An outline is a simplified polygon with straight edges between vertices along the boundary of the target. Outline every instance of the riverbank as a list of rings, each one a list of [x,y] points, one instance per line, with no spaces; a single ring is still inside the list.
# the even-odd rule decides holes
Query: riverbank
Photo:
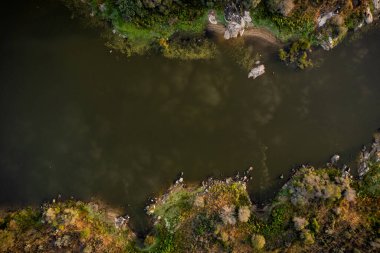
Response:
[[[257,38],[280,47],[302,40],[315,47],[321,47],[327,50],[332,49],[344,39],[348,31],[357,31],[366,24],[370,24],[379,17],[380,5],[377,0],[353,1],[319,1],[310,3],[306,2],[298,3],[292,0],[283,0],[251,1],[237,0],[226,3],[222,1],[195,1],[191,2],[165,1],[137,1],[131,0],[107,1],[87,0],[81,1],[63,0],[73,12],[86,19],[86,22],[95,23],[106,28],[107,45],[128,55],[158,53],[170,58],[191,59],[211,59],[219,52],[215,43],[205,32],[211,30],[229,39],[244,35],[246,37]],[[307,57],[307,52],[303,52],[294,54],[296,58]]]
[[[184,184],[183,178],[179,178],[166,194],[156,197],[146,208],[146,213],[152,217],[153,227],[148,234],[138,239],[128,225],[129,217],[98,202],[86,203],[71,200],[67,201],[47,203],[38,208],[30,208],[0,213],[0,252],[55,252],[59,251],[108,252],[285,252],[377,252],[380,248],[380,213],[378,207],[380,203],[380,133],[376,133],[372,144],[361,151],[358,160],[358,177],[351,176],[349,167],[338,166],[339,157],[335,155],[326,167],[317,169],[309,166],[301,166],[281,189],[272,203],[263,208],[258,208],[251,200],[246,189],[252,168],[242,175],[224,180],[209,179],[198,186]]]

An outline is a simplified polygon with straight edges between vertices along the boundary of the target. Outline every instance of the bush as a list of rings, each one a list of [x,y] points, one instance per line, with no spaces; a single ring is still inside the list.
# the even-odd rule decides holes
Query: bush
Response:
[[[14,245],[15,241],[15,237],[13,233],[12,232],[0,230],[0,252],[10,252],[10,250]]]
[[[265,246],[266,240],[265,242],[265,237],[262,235],[258,234],[254,234],[251,239],[252,245],[253,248],[257,250],[260,250],[264,248]]]
[[[311,228],[313,232],[318,233],[320,229],[320,226],[316,218],[313,218],[311,221]]]
[[[303,239],[304,243],[308,245],[313,244],[314,244],[315,241],[314,238],[313,234],[308,230],[303,230],[301,234],[301,239]]]
[[[284,49],[280,49],[278,54],[280,59],[281,60],[287,63],[294,64],[299,68],[301,69],[305,69],[313,66],[312,62],[311,61],[308,57],[308,53],[306,52],[310,51],[311,45],[310,41],[301,39],[301,40],[292,43],[290,47],[286,50]]]
[[[305,218],[301,217],[294,217],[293,220],[295,229],[298,231],[302,231],[309,223]]]
[[[220,217],[225,225],[231,224],[229,225],[235,225],[236,223],[235,210],[235,206],[233,205],[229,205],[231,206],[224,206],[221,211],[220,213]]]
[[[250,218],[251,214],[250,208],[247,206],[243,206],[239,208],[238,217],[240,222],[244,222],[242,223],[248,222],[249,218]]]
[[[364,177],[362,183],[361,181],[360,193],[363,195],[367,195],[373,197],[379,197],[380,195],[380,163],[370,163],[369,166],[370,170],[369,171]]]
[[[275,13],[279,13],[283,15],[284,16],[289,16],[290,14],[293,10],[295,6],[294,1],[295,0],[268,0],[267,3],[271,11]]]
[[[216,45],[212,42],[204,37],[193,35],[189,35],[181,37],[176,37],[171,39],[167,42],[161,43],[163,55],[168,58],[177,58],[185,60],[210,59],[215,57],[217,53]]]

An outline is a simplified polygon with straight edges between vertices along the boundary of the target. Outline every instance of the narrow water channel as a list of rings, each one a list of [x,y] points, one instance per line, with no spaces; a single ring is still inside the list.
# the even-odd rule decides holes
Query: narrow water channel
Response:
[[[254,50],[263,54],[267,70],[267,74],[255,80],[246,79],[248,74],[223,53],[216,60],[190,62],[170,60],[154,56],[126,58],[107,49],[97,30],[86,27],[77,19],[71,19],[71,13],[58,1],[26,0],[6,6],[7,11],[1,16],[2,28],[0,39],[0,206],[37,204],[61,194],[65,198],[72,196],[81,199],[99,197],[111,204],[126,208],[138,228],[144,222],[143,207],[149,196],[156,195],[168,186],[182,171],[187,182],[198,182],[209,176],[226,177],[253,167],[253,179],[249,185],[253,200],[261,202],[273,196],[296,164],[324,164],[333,153],[340,153],[344,161],[352,161],[362,144],[369,142],[371,134],[380,126],[380,28],[376,27],[359,39],[347,41],[331,52],[317,52],[320,62],[319,67],[303,72],[292,69],[278,62],[272,50],[254,43]],[[281,174],[286,175],[284,180],[278,179]]]

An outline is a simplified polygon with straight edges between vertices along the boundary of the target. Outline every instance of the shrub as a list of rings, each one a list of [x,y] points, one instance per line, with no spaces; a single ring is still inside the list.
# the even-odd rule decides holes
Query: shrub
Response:
[[[320,229],[320,226],[316,218],[313,218],[311,221],[311,228],[313,232],[318,233]]]
[[[313,244],[314,244],[315,241],[314,238],[313,234],[308,230],[303,230],[301,234],[301,239],[303,239],[304,243],[308,245]]]
[[[271,11],[275,13],[279,13],[283,15],[284,16],[289,16],[290,14],[293,10],[295,6],[294,1],[295,0],[268,0],[267,3]]]
[[[293,220],[295,229],[298,231],[300,231],[304,229],[309,223],[305,218],[301,217],[294,217]]]
[[[243,206],[239,208],[238,217],[240,222],[244,222],[242,223],[248,222],[249,218],[250,218],[251,214],[250,208],[247,206]]]
[[[15,242],[15,237],[13,233],[12,232],[0,230],[0,252],[10,252],[10,250],[13,246]]]
[[[229,205],[231,206],[224,206],[221,211],[220,213],[220,217],[225,225],[231,224],[229,225],[235,225],[236,223],[235,210],[235,206],[233,205]]]
[[[279,50],[279,54],[278,54],[281,61],[286,61],[288,57],[288,53],[283,49],[282,48]]]
[[[253,248],[257,250],[260,250],[264,248],[265,246],[266,240],[265,242],[265,237],[262,235],[258,234],[254,234],[251,239],[252,245]]]
[[[306,52],[310,51],[311,45],[310,41],[302,39],[300,40],[292,43],[290,47],[286,50],[284,49],[280,49],[279,52],[279,56],[280,60],[281,60],[288,63],[294,64],[301,69],[305,69],[313,66],[312,62],[311,61],[308,57],[308,53]]]

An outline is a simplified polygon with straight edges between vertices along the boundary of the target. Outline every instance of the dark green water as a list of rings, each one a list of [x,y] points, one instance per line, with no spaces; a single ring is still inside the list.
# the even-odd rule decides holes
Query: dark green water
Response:
[[[60,4],[48,1],[26,1],[7,6],[7,12],[1,16],[3,27],[0,37],[0,206],[38,204],[57,196],[85,199],[96,196],[114,205],[125,207],[138,227],[143,223],[143,207],[148,197],[156,195],[171,184],[180,172],[184,172],[185,181],[198,182],[209,176],[220,177],[232,176],[253,166],[253,179],[249,185],[253,200],[262,202],[271,197],[284,181],[278,179],[281,174],[288,176],[295,165],[304,163],[323,164],[333,153],[339,153],[346,162],[354,159],[362,144],[369,142],[371,134],[380,126],[380,28],[375,28],[360,39],[342,45],[330,52],[316,52],[323,61],[320,67],[309,71],[299,72],[278,63],[272,50],[254,43],[254,49],[263,54],[268,73],[256,80],[247,80],[247,74],[223,54],[218,59],[211,61],[185,62],[168,60],[158,57],[138,57],[127,59],[121,55],[109,52],[97,31],[85,27]]]

